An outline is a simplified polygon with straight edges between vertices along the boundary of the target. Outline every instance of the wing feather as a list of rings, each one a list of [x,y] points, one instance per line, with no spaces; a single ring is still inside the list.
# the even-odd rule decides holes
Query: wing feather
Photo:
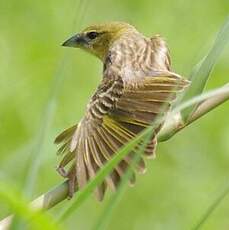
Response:
[[[124,83],[120,77],[105,77],[88,105],[86,114],[79,124],[67,129],[56,138],[55,143],[63,143],[57,152],[64,156],[59,166],[60,172],[74,182],[70,183],[70,191],[77,184],[80,189],[86,184],[88,180],[94,178],[97,172],[106,162],[110,160],[117,151],[137,135],[145,128],[157,120],[157,118],[166,114],[170,108],[171,104],[175,99],[177,93],[187,87],[189,83],[178,75],[171,72],[158,72],[156,76],[143,78],[139,83],[128,84]],[[95,193],[98,200],[102,200],[107,186],[115,190],[127,168],[131,167],[132,176],[129,179],[130,184],[134,184],[135,180],[135,175],[134,170],[141,172],[145,172],[145,163],[142,156],[134,169],[132,165],[132,161],[136,154],[136,150],[140,145],[123,158],[123,159],[96,189]],[[151,138],[144,151],[145,156],[149,158],[155,157],[155,150],[157,142],[156,135],[164,122],[159,122],[156,126]],[[67,166],[70,162],[74,162],[67,172],[65,174],[63,168]]]
[[[85,158],[86,166],[87,166],[90,179],[90,180],[94,178],[99,168],[97,164],[95,162],[93,155],[94,155],[90,148],[90,142],[87,138],[85,141],[85,150],[86,150],[85,154]],[[95,195],[98,200],[102,200],[103,199],[106,187],[104,182],[101,183],[101,184],[96,187],[95,191]]]
[[[56,137],[54,143],[57,144],[61,143],[65,141],[67,140],[65,139],[72,138],[73,133],[74,133],[77,128],[77,124],[65,130]]]
[[[80,189],[84,187],[86,184],[89,177],[88,176],[88,169],[87,169],[84,157],[85,153],[85,148],[84,141],[81,141],[77,147],[77,149],[78,153],[74,155],[76,155],[76,175],[78,183]],[[82,154],[77,154],[80,153]]]

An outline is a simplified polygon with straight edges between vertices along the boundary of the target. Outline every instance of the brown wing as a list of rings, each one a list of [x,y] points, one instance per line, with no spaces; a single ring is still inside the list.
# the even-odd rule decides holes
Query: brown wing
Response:
[[[79,124],[77,128],[71,128],[65,131],[56,138],[57,142],[64,141],[59,151],[64,155],[59,167],[61,174],[69,178],[70,190],[70,195],[73,195],[75,183],[80,189],[86,184],[88,180],[93,178],[98,170],[108,161],[109,161],[115,152],[132,139],[159,116],[164,115],[169,109],[171,102],[176,98],[176,93],[188,85],[188,81],[181,78],[177,75],[170,72],[161,72],[156,76],[143,78],[138,84],[125,85],[120,78],[105,78],[88,105],[86,114]],[[123,159],[101,185],[97,187],[95,192],[98,199],[102,200],[107,186],[115,190],[122,176],[130,164],[134,154],[133,151]],[[145,156],[153,157],[156,144],[156,135],[162,125],[159,123],[154,133],[152,139],[145,150]],[[145,164],[142,157],[137,166],[138,172],[144,172],[145,168]],[[130,179],[130,183],[133,184],[135,180],[134,170]],[[66,172],[62,169],[71,162],[71,165]]]

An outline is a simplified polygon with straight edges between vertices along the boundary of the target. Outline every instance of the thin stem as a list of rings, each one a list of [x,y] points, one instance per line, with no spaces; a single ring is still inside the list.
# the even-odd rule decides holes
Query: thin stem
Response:
[[[207,219],[218,206],[222,201],[229,193],[229,187],[227,187],[226,190],[224,190],[222,194],[209,206],[204,214],[193,229],[191,230],[199,230],[203,225],[206,221]]]

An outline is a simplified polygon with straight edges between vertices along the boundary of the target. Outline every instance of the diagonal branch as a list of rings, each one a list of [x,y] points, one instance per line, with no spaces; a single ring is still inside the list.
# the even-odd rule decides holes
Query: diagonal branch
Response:
[[[180,112],[172,116],[168,116],[168,118],[159,134],[158,139],[159,143],[165,141],[169,139],[179,131],[186,127],[196,120],[200,118],[215,108],[228,100],[229,100],[229,90],[228,90],[223,92],[223,93],[216,96],[211,97],[200,103],[197,107],[197,108],[192,114],[186,122],[184,122],[180,113]],[[229,88],[229,83],[220,88],[223,89]]]
[[[158,138],[159,142],[165,141],[169,139],[179,131],[186,127],[190,124],[218,106],[223,103],[229,100],[229,89],[216,96],[208,98],[197,106],[197,108],[189,118],[186,123],[184,123],[180,114],[180,113],[173,115],[168,116],[168,118],[159,134]],[[31,202],[31,207],[37,210],[44,210],[49,209],[53,207],[67,198],[68,192],[68,188],[67,181],[65,181],[50,190]],[[5,230],[9,227],[12,217],[11,215],[0,221],[0,230]],[[229,84],[227,84],[221,88],[229,87]]]

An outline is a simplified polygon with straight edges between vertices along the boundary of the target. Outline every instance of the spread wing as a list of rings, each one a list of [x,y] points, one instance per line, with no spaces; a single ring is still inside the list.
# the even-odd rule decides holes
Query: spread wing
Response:
[[[142,78],[140,82],[133,84],[124,84],[120,77],[105,77],[88,105],[85,117],[80,122],[78,126],[74,126],[66,130],[56,138],[56,143],[63,143],[57,152],[64,156],[59,166],[59,170],[61,174],[69,179],[69,187],[70,195],[73,195],[75,187],[82,188],[87,182],[95,176],[97,171],[108,161],[112,158],[113,154],[120,148],[136,136],[140,132],[154,121],[158,115],[164,115],[169,109],[171,102],[175,99],[177,92],[181,90],[188,85],[188,82],[177,75],[168,71],[166,72],[160,72],[155,76]],[[95,192],[98,199],[102,200],[107,186],[115,190],[122,176],[131,162],[135,152],[130,152],[117,166],[101,185],[97,187]],[[158,124],[150,142],[145,150],[145,156],[149,157],[153,157],[156,144],[156,135],[162,124]],[[130,184],[134,184],[135,178],[134,171],[144,172],[145,168],[143,156],[134,170],[130,179]]]

